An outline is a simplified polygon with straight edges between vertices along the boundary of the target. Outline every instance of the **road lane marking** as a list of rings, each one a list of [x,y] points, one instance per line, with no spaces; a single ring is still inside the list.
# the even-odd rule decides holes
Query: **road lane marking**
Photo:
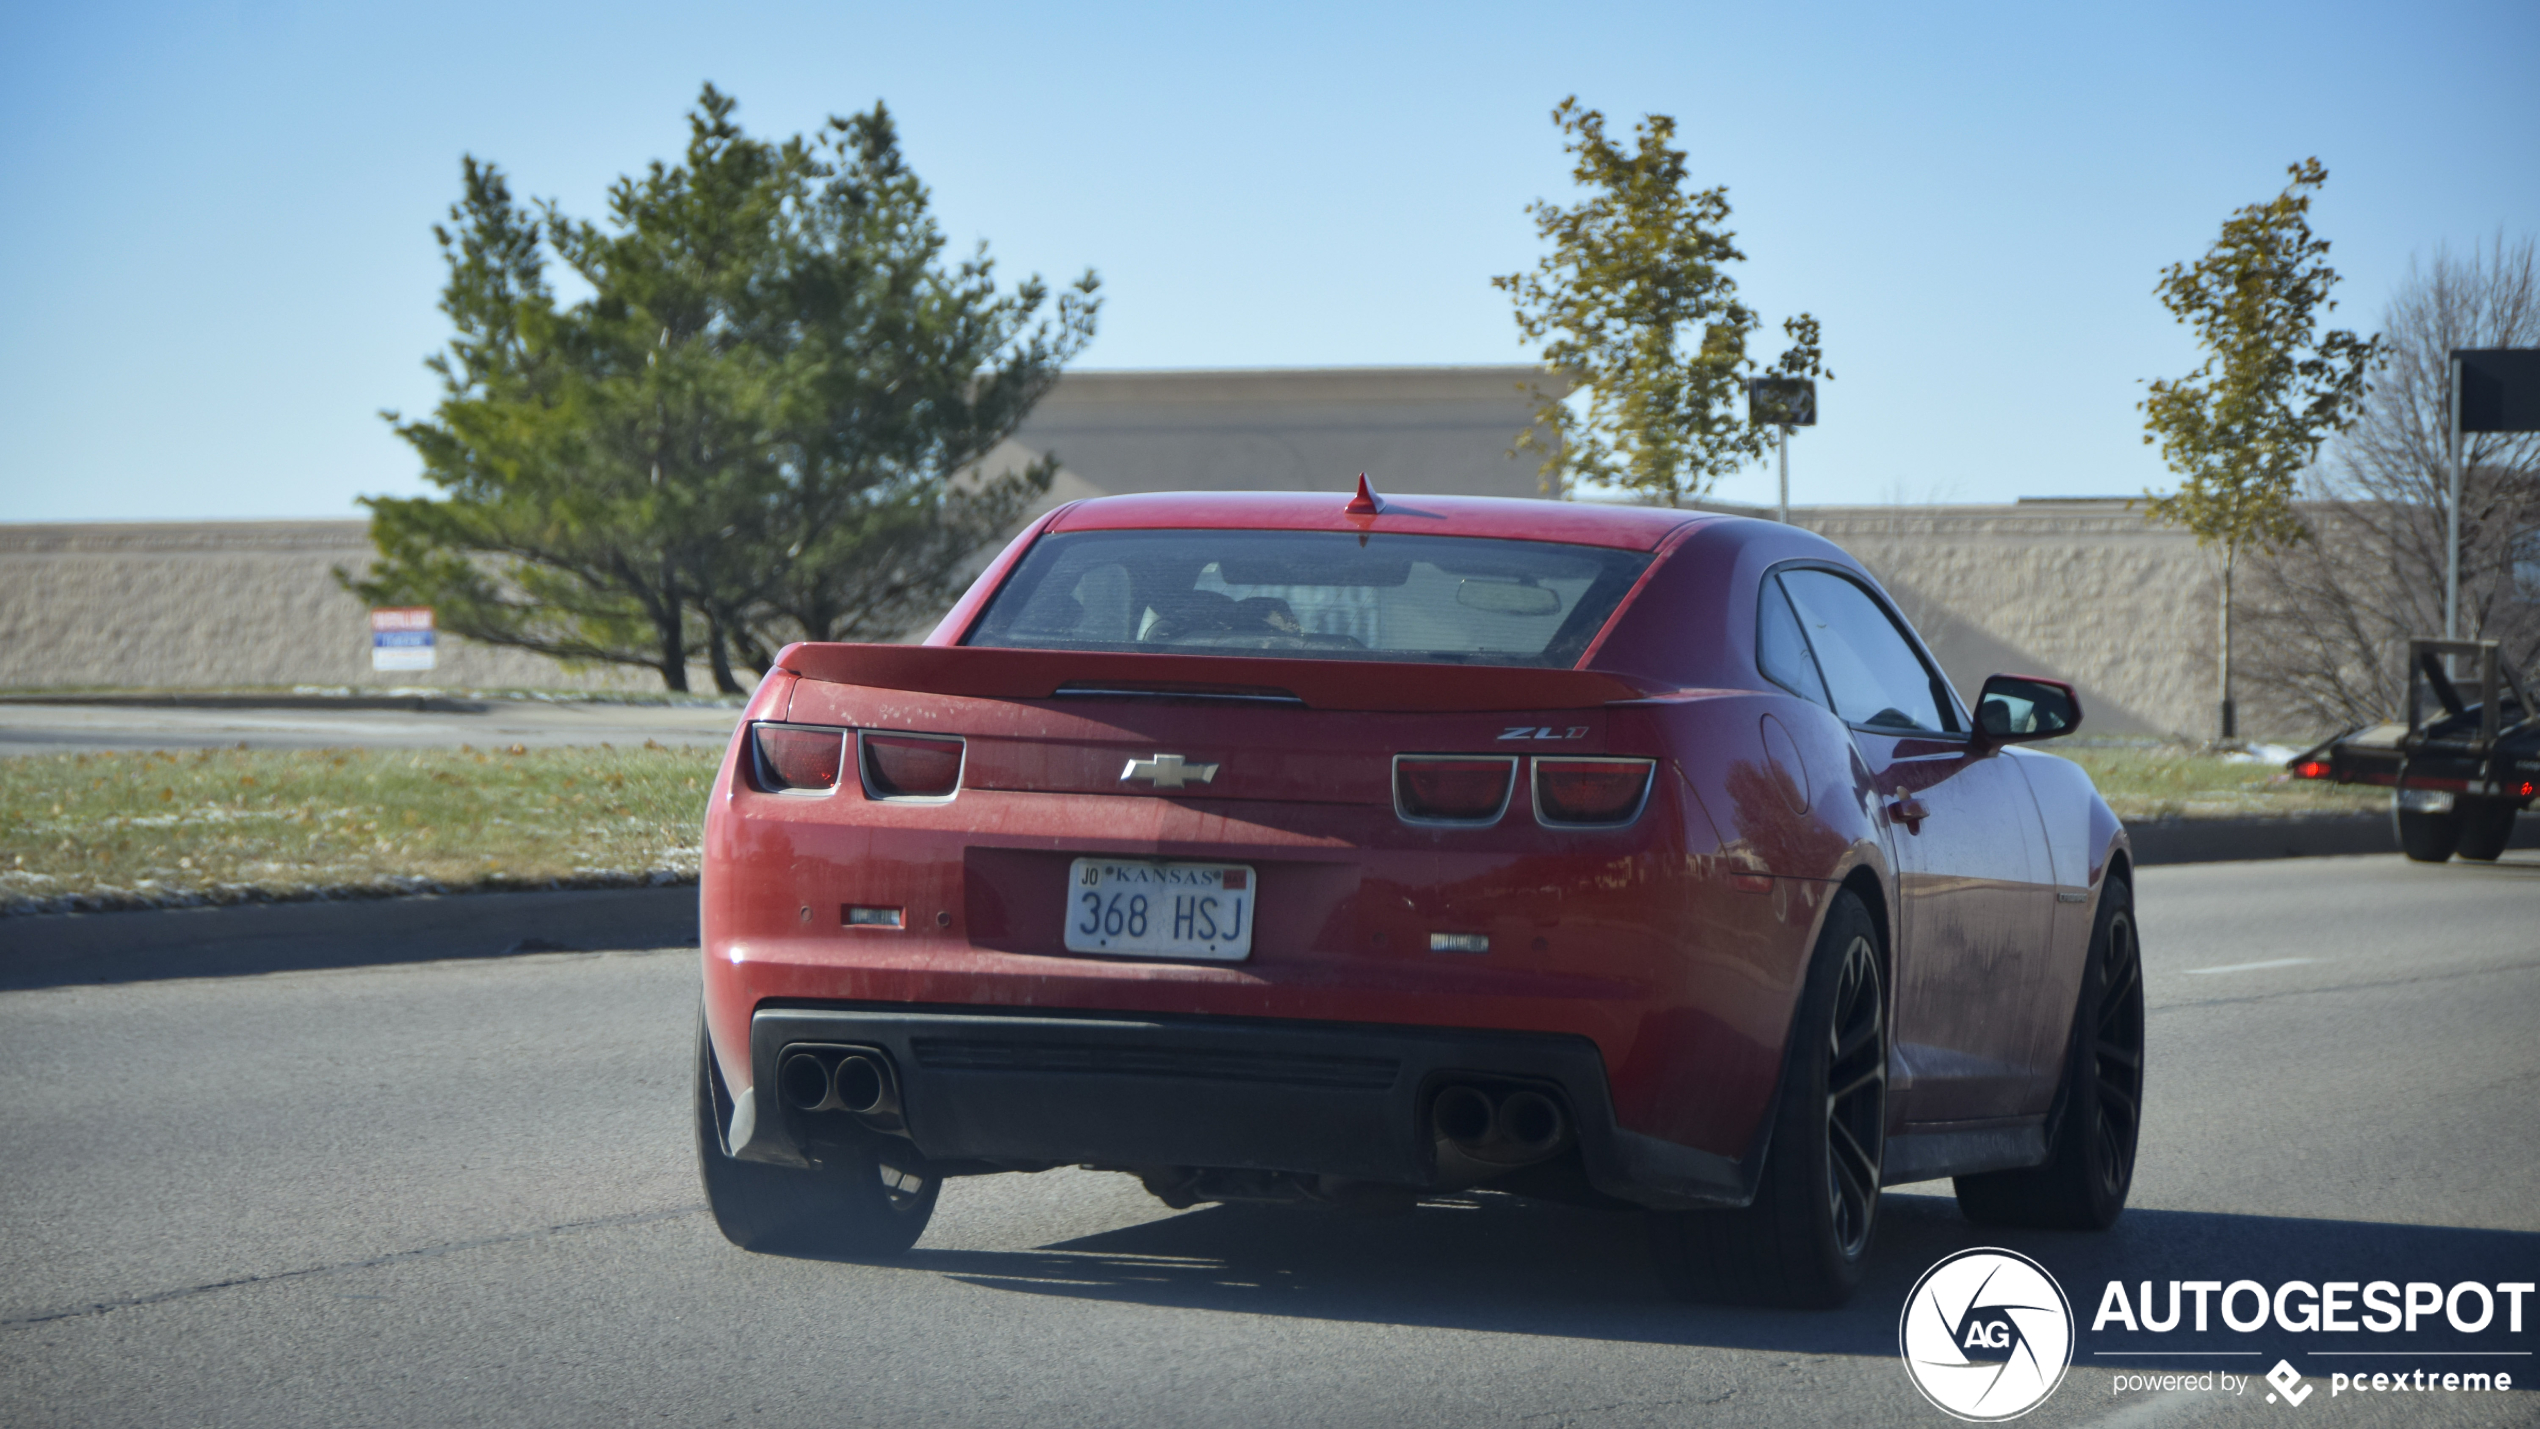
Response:
[[[2305,957],[2295,957],[2238,964],[2214,966],[2187,970],[2190,975],[2210,975],[2270,969],[2310,964],[2319,960]]]

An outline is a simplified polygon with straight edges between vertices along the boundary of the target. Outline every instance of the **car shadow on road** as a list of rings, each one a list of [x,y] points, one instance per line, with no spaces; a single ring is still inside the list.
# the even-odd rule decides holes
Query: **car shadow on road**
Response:
[[[2164,1316],[2169,1280],[2344,1281],[2498,1282],[2540,1271],[2540,1234],[2134,1208],[2105,1234],[1992,1230],[1965,1220],[1947,1195],[1890,1193],[1866,1285],[1846,1308],[1826,1313],[1685,1305],[1668,1298],[1652,1270],[1637,1217],[1482,1194],[1429,1202],[1409,1213],[1379,1218],[1305,1209],[1221,1205],[1019,1253],[916,1248],[898,1264],[1007,1292],[1253,1314],[1634,1342],[1879,1356],[1896,1354],[1899,1313],[1916,1279],[1935,1262],[1961,1248],[1990,1245],[2015,1249],[2047,1266],[2062,1285],[2076,1315],[2080,1362],[2109,1367],[2236,1368],[2233,1352],[2261,1372],[2279,1355],[2326,1349],[2456,1350],[2471,1342],[2433,1317],[2414,1334],[2231,1334],[2217,1314],[2199,1335],[2190,1314],[2170,1333],[2090,1330],[2108,1281],[2151,1282]]]

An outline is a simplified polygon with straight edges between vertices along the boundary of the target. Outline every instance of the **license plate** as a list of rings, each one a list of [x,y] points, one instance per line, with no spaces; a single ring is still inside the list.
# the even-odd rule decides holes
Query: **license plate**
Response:
[[[1071,866],[1064,946],[1072,952],[1194,960],[1235,961],[1249,957],[1257,883],[1250,866],[1231,864],[1078,859]]]

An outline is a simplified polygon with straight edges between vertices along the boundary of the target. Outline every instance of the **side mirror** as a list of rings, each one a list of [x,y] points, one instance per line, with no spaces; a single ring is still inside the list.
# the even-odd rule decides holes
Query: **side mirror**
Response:
[[[1994,746],[2028,742],[2065,735],[2078,728],[2083,717],[2076,692],[2068,683],[2035,677],[2000,674],[1989,677],[1982,686],[1976,710],[1977,742]]]

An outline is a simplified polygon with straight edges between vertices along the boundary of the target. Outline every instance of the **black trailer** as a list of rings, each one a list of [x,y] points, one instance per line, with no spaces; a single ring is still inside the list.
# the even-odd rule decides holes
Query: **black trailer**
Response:
[[[2512,840],[2516,814],[2540,796],[2540,708],[2521,678],[2500,659],[2498,642],[2413,639],[2409,642],[2409,687],[2405,721],[2353,728],[2287,761],[2296,777],[2390,787],[2396,838],[2409,859],[2439,863],[2454,855],[2481,861],[2496,859]],[[2467,688],[2451,672],[2475,666],[2476,686]]]

